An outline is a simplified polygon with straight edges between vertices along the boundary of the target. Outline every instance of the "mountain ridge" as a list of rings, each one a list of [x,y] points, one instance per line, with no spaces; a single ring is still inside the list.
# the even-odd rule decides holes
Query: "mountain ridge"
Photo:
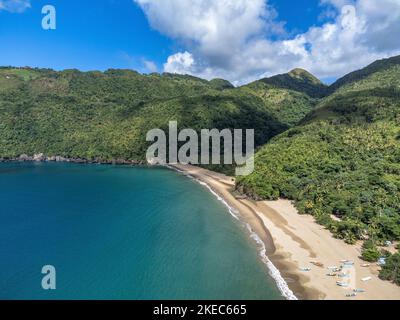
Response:
[[[320,101],[314,110],[309,113],[299,124],[272,139],[257,152],[255,158],[255,171],[250,176],[238,178],[237,190],[257,199],[269,199],[286,198],[294,201],[297,208],[301,214],[310,214],[337,237],[349,243],[365,241],[362,257],[368,261],[376,261],[381,254],[378,248],[384,245],[385,241],[400,241],[400,59],[395,57],[387,65],[387,60],[369,66],[344,79],[353,79],[344,83],[331,94]],[[383,277],[388,278],[387,269]]]

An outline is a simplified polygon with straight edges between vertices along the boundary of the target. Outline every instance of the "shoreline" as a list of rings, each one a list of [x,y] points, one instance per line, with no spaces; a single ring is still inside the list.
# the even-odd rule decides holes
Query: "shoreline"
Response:
[[[339,239],[335,239],[329,231],[315,222],[312,216],[305,216],[298,214],[296,209],[289,200],[267,201],[256,201],[248,199],[234,192],[234,178],[194,166],[177,164],[167,166],[170,168],[191,177],[204,184],[231,209],[239,216],[241,221],[250,227],[250,235],[256,242],[261,241],[265,249],[265,255],[272,265],[268,267],[272,277],[277,281],[276,276],[271,274],[273,268],[279,270],[279,277],[284,280],[289,290],[285,294],[282,290],[281,283],[277,283],[282,295],[288,299],[313,300],[400,300],[400,286],[378,279],[379,267],[373,264],[368,267],[361,267],[366,263],[359,258],[361,251],[361,244],[349,245]],[[327,276],[329,266],[340,266],[344,260],[352,261],[354,266],[346,266],[342,271],[347,278],[333,277]],[[364,293],[358,293],[356,297],[345,297],[349,294],[352,294],[354,289],[364,289]],[[337,281],[348,282],[348,287],[341,287],[336,284]],[[320,267],[312,264],[314,262],[322,263],[325,267]],[[368,277],[372,278],[366,282],[361,280]],[[260,239],[254,239],[253,233]],[[268,264],[268,260],[263,262]]]
[[[82,158],[74,158],[59,156],[47,156],[41,153],[30,156],[23,154],[18,157],[10,158],[0,158],[0,163],[14,163],[35,162],[39,163],[54,162],[64,163],[87,164],[91,164],[114,165],[129,165],[134,166],[143,165],[147,165],[146,161],[131,160],[119,159],[106,160],[99,158],[90,159]]]
[[[255,201],[235,192],[235,179],[226,175],[195,166],[177,164],[164,166],[170,169],[177,171],[195,180],[209,189],[228,209],[231,215],[237,220],[245,224],[252,239],[256,242],[262,262],[266,265],[271,276],[275,281],[284,298],[292,300],[400,300],[400,287],[378,278],[379,268],[374,264],[366,268],[361,266],[366,263],[359,258],[361,251],[361,243],[354,245],[348,245],[341,240],[335,239],[329,231],[315,222],[312,216],[304,216],[299,214],[290,200],[266,201]],[[33,157],[23,155],[14,159],[8,159],[0,158],[0,163],[47,162],[61,162],[81,164],[120,165],[137,166],[144,165],[149,166],[145,162],[118,160],[105,160],[98,159],[92,160],[58,157],[47,157],[40,154]],[[351,270],[345,269],[351,277],[349,288],[343,288],[336,285],[336,281],[344,279],[328,277],[328,266],[340,266],[343,260],[348,260],[355,263]],[[366,293],[360,293],[355,297],[345,297],[352,293],[354,289],[364,289]],[[324,269],[314,265],[311,262],[319,262],[324,264]],[[370,281],[366,282],[361,281],[367,277],[371,277]],[[303,268],[311,269],[303,272]]]

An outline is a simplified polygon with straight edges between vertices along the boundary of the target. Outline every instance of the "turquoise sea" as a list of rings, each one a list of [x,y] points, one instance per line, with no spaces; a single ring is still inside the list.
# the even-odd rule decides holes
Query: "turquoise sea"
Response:
[[[49,163],[7,163],[0,166],[0,299],[283,299],[274,280],[259,255],[259,249],[242,224],[229,214],[227,207],[208,191],[206,187],[176,172],[161,168],[137,168],[118,166],[86,165]],[[44,265],[53,265],[56,269],[56,290],[46,291],[41,288],[42,275],[41,270]]]

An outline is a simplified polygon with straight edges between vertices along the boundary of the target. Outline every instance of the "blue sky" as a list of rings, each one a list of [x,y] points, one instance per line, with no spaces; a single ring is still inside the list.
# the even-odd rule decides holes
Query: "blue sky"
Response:
[[[260,0],[235,0],[233,8],[221,8],[222,0],[164,0],[88,0],[82,1],[48,0],[0,0],[0,65],[47,67],[55,69],[77,68],[83,70],[105,70],[109,68],[131,68],[142,72],[163,71],[194,74],[205,78],[224,77],[238,84],[281,72],[285,72],[294,67],[304,67],[324,79],[333,79],[375,59],[397,53],[400,46],[384,43],[381,50],[376,50],[373,43],[365,43],[365,39],[355,39],[361,33],[351,29],[351,43],[339,41],[350,41],[341,27],[345,21],[352,27],[352,20],[357,19],[368,22],[372,19],[363,3],[373,0]],[[46,30],[41,29],[41,8],[47,4],[54,5],[57,11],[57,30]],[[332,41],[326,44],[320,42],[336,25],[338,34],[331,35]],[[348,62],[350,54],[344,47],[350,46],[354,53],[363,53],[361,58],[354,57]],[[342,46],[341,51],[329,58],[329,53],[338,46]],[[355,11],[342,12],[345,5],[353,7]],[[23,10],[15,9],[23,3],[28,6]],[[382,0],[393,4],[393,0]],[[390,27],[397,28],[399,24]]]
[[[36,0],[31,2],[31,8],[21,13],[12,13],[5,11],[0,11],[0,65],[49,67],[55,69],[76,68],[84,70],[104,70],[110,68],[126,68],[143,69],[143,58],[158,62],[161,65],[171,52],[174,45],[168,38],[151,29],[141,9],[130,0],[98,0],[74,1],[57,0],[47,1]],[[45,31],[41,26],[42,15],[41,8],[48,3],[54,5],[57,11],[57,29]]]

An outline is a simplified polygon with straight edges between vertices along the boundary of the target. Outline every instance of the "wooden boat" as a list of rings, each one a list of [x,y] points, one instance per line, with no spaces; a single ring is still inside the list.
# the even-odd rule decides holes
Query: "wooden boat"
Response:
[[[309,262],[312,264],[318,267],[319,267],[323,268],[324,266],[325,265],[319,262]]]

